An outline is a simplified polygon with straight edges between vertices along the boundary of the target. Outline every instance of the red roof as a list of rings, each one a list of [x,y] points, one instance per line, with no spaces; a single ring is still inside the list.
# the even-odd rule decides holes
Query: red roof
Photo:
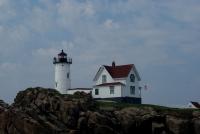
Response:
[[[113,66],[104,66],[109,73],[113,78],[122,78],[127,77],[131,70],[134,66],[133,64],[129,64],[127,65]]]
[[[95,86],[106,86],[119,85],[125,85],[123,83],[119,82],[115,82],[111,83],[105,83],[98,85]]]
[[[194,105],[196,108],[200,108],[200,104],[197,102],[191,102],[193,106]]]

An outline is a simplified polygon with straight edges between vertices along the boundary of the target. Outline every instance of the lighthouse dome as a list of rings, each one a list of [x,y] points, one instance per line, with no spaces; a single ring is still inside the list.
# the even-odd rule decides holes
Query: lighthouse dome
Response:
[[[60,51],[62,52],[57,55],[59,56],[67,56],[67,54],[62,50]]]
[[[58,55],[58,57],[54,57],[53,62],[53,64],[63,63],[72,64],[72,59],[67,57],[67,55],[62,49],[61,51]]]

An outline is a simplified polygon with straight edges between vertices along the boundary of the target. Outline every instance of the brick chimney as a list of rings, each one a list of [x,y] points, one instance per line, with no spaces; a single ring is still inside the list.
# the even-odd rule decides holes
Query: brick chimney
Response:
[[[112,67],[115,67],[115,61],[112,62]]]

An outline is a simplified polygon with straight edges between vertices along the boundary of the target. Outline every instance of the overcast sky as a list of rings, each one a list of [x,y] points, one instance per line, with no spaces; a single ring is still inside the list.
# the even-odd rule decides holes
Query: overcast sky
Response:
[[[143,96],[143,103],[147,103],[165,105],[185,105],[190,101],[200,101],[200,4],[200,0],[103,0],[0,0],[0,83],[1,87],[0,92],[0,98],[8,102],[12,102],[18,91],[31,87],[40,86],[54,88],[54,66],[51,60],[63,49],[67,52],[68,56],[72,57],[73,63],[71,67],[72,81],[72,87],[92,87],[93,83],[92,80],[100,65],[110,65],[113,60],[118,64],[135,64],[136,67],[142,79],[141,84],[148,84],[148,90],[142,92]]]

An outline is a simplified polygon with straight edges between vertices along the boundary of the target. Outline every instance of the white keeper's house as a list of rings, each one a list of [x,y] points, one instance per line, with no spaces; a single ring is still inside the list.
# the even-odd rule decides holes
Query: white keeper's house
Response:
[[[113,62],[111,66],[104,65],[100,67],[93,80],[94,82],[92,93],[93,98],[97,99],[110,100],[126,102],[132,103],[141,104],[142,101],[141,96],[141,88],[139,83],[141,80],[141,79],[137,70],[134,64],[122,65],[115,65],[115,62]]]

